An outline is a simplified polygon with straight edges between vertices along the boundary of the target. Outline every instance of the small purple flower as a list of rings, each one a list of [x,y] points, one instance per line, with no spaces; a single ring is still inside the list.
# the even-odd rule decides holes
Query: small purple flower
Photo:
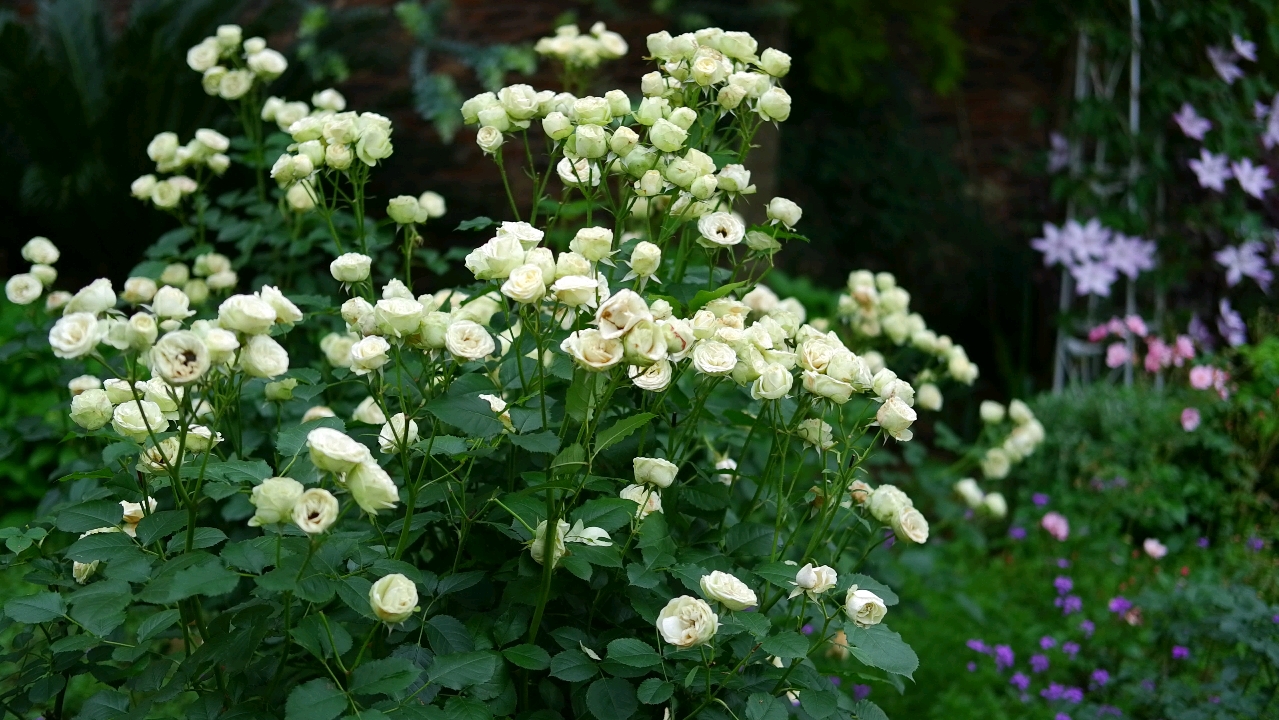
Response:
[[[1012,667],[1015,660],[1015,654],[1009,645],[997,645],[994,649],[997,670],[1001,670],[1007,667]]]
[[[1065,595],[1073,589],[1073,580],[1067,576],[1057,576],[1053,582],[1054,587],[1059,595]]]
[[[1070,716],[1063,712],[1061,713],[1057,713],[1054,720],[1072,720]]]
[[[1050,683],[1048,687],[1040,691],[1041,696],[1050,701],[1061,700],[1065,691],[1065,687],[1057,683]]]
[[[1117,596],[1110,600],[1108,607],[1111,612],[1122,615],[1128,612],[1132,608],[1133,603],[1122,596]]]
[[[969,639],[966,644],[968,648],[976,652],[984,654],[991,654],[992,651],[990,647],[980,639]]]
[[[975,672],[977,669],[977,664],[970,660],[967,664],[967,670],[970,672]]]
[[[1068,615],[1082,610],[1082,600],[1079,596],[1073,595],[1055,599],[1054,604],[1063,609],[1063,615]]]
[[[1273,280],[1273,273],[1268,269],[1264,255],[1266,248],[1262,242],[1254,240],[1243,243],[1238,246],[1228,246],[1214,253],[1214,260],[1225,269],[1228,286],[1233,287],[1237,285],[1246,277],[1254,280],[1265,292]]]
[[[838,687],[841,685],[841,678],[834,676],[829,676],[829,680],[833,686]]]
[[[1261,538],[1253,536],[1247,542],[1247,547],[1254,552],[1259,552],[1264,548],[1265,542]]]
[[[1091,295],[1102,297],[1109,297],[1112,285],[1116,282],[1118,273],[1116,269],[1106,261],[1091,261],[1082,262],[1070,268],[1070,273],[1076,284],[1076,294],[1080,296]]]
[[[1184,135],[1195,140],[1202,140],[1204,136],[1212,127],[1212,122],[1198,115],[1194,107],[1189,103],[1184,103],[1179,112],[1173,115],[1174,120],[1180,128]]]
[[[1219,303],[1219,316],[1217,324],[1217,329],[1221,335],[1232,348],[1245,344],[1247,340],[1247,327],[1241,315],[1233,309],[1228,298],[1222,298]]]
[[[1046,655],[1040,654],[1034,654],[1030,659],[1031,670],[1035,673],[1041,673],[1048,669],[1050,663]]]
[[[1188,160],[1188,165],[1195,173],[1200,186],[1220,193],[1225,191],[1225,183],[1233,176],[1229,166],[1229,157],[1224,154],[1216,155],[1201,147],[1200,158]]]
[[[1061,649],[1064,654],[1072,658],[1078,654],[1080,647],[1076,642],[1068,641],[1062,644]]]
[[[894,531],[889,528],[886,532],[886,539],[882,546],[886,549],[889,549],[895,545],[896,541]]]
[[[1042,507],[1048,504],[1050,498],[1047,494],[1041,493],[1034,493],[1032,496],[1032,501],[1034,505]]]
[[[1076,687],[1066,688],[1063,694],[1063,698],[1069,702],[1077,704],[1083,701],[1084,695],[1084,691],[1080,688]]]
[[[1098,708],[1098,716],[1113,715],[1117,717],[1122,717],[1123,713],[1120,709],[1113,706],[1103,705]]]
[[[1189,656],[1189,649],[1184,646],[1174,646],[1172,650],[1172,658],[1175,660],[1187,659]]]
[[[1269,176],[1269,168],[1264,164],[1254,166],[1250,158],[1244,158],[1239,161],[1231,163],[1231,172],[1240,185],[1244,192],[1258,199],[1263,199],[1266,192],[1274,187],[1274,183]]]
[[[1276,623],[1274,624],[1279,624],[1279,614],[1277,614],[1272,617],[1272,622]]]
[[[1056,562],[1057,566],[1062,569],[1069,568],[1071,564],[1067,558],[1058,558]]]
[[[1009,537],[1016,541],[1020,541],[1026,539],[1027,532],[1025,528],[1014,526],[1009,529]]]
[[[815,630],[814,626],[810,624],[806,624],[802,626],[801,631],[804,635],[811,635]]]
[[[1110,681],[1110,675],[1107,670],[1098,668],[1092,673],[1091,678],[1098,686],[1105,686]]]
[[[871,688],[869,685],[861,684],[856,684],[852,686],[853,695],[855,700],[859,701],[868,697],[871,693]]]
[[[1140,685],[1142,689],[1148,692],[1154,692],[1156,686],[1152,679],[1145,679],[1141,681]]]
[[[1042,650],[1047,650],[1051,649],[1057,645],[1057,641],[1050,636],[1045,636],[1040,639],[1039,644]]]
[[[1021,671],[1014,673],[1010,680],[1010,684],[1016,687],[1020,690],[1024,692],[1030,684],[1030,678]]]
[[[1208,548],[1210,544],[1208,537],[1200,537],[1197,541],[1198,547],[1203,548]]]
[[[1095,624],[1090,620],[1085,619],[1080,623],[1079,627],[1083,632],[1086,638],[1091,638],[1095,631]]]
[[[1209,697],[1209,702],[1212,704],[1220,704],[1221,700],[1220,696],[1214,695]]]

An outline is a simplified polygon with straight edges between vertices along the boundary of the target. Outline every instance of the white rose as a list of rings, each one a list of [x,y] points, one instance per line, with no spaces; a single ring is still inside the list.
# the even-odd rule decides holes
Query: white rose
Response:
[[[545,549],[548,541],[547,536],[547,521],[543,520],[536,527],[534,537],[529,546],[530,555],[537,564],[544,564],[546,554]],[[565,537],[570,529],[569,523],[559,520],[552,541],[552,553],[551,564],[553,568],[566,552]]]
[[[121,297],[128,303],[136,305],[149,302],[154,298],[157,292],[157,284],[155,280],[145,277],[132,277],[127,279],[124,285]]]
[[[802,593],[807,593],[809,597],[815,600],[817,596],[833,588],[838,583],[838,577],[836,571],[828,566],[814,566],[811,562],[800,568],[793,583],[797,587],[789,594],[792,598]]]
[[[822,450],[828,450],[834,446],[833,430],[829,424],[817,418],[810,418],[801,422],[797,429],[797,435],[806,443]]]
[[[251,89],[254,79],[253,73],[247,70],[231,70],[222,75],[218,83],[217,91],[218,95],[227,100],[235,100],[243,96]]]
[[[220,433],[215,433],[205,426],[197,425],[192,425],[187,428],[187,434],[185,444],[187,450],[191,452],[205,452],[224,440]]]
[[[99,278],[83,288],[73,296],[64,309],[64,314],[69,314],[82,312],[96,315],[115,306],[116,302],[116,296],[112,288],[111,282],[105,278]]]
[[[378,618],[389,624],[396,624],[404,622],[416,612],[419,598],[416,585],[402,574],[397,573],[383,576],[371,586],[369,593],[370,607]]]
[[[792,228],[798,223],[802,216],[802,209],[794,202],[782,197],[773,197],[767,207],[767,217],[774,222],[779,222],[788,228]]]
[[[338,430],[330,428],[317,428],[308,432],[307,445],[312,463],[321,470],[338,474],[347,473],[357,465],[372,458],[367,447]]]
[[[167,285],[158,290],[152,299],[150,307],[153,313],[161,318],[184,319],[196,313],[189,309],[190,299],[187,294],[177,287]]]
[[[68,291],[55,291],[46,296],[45,309],[51,313],[60,310],[69,302],[72,296]]]
[[[330,333],[321,340],[320,347],[330,365],[334,367],[350,367],[351,362],[350,353],[351,346],[359,339],[350,333]]]
[[[562,183],[571,187],[578,187],[584,185],[599,186],[602,176],[601,170],[598,164],[587,158],[580,158],[575,160],[565,157],[559,161],[556,167],[557,173]]]
[[[476,139],[477,144],[485,154],[494,154],[499,150],[505,140],[502,131],[497,128],[489,125],[480,128],[477,134]]]
[[[501,296],[496,293],[488,293],[488,294],[471,299],[455,309],[453,314],[455,321],[471,321],[483,326],[488,325],[493,315],[502,309],[499,301]],[[466,296],[461,296],[464,300]]]
[[[650,320],[641,320],[623,337],[624,359],[630,364],[642,366],[649,366],[666,357],[667,353],[667,341],[661,328],[654,322]]]
[[[1011,460],[1007,452],[1001,448],[989,448],[981,460],[981,466],[983,474],[986,478],[997,480],[1005,478],[1009,473],[1011,466]]]
[[[699,243],[707,247],[730,247],[738,244],[745,238],[745,227],[742,221],[732,213],[722,212],[716,212],[705,215],[698,220],[698,228],[700,235]]]
[[[125,328],[125,333],[129,347],[138,350],[146,350],[154,343],[158,334],[158,327],[155,317],[142,311],[130,317]]]
[[[871,591],[859,589],[855,584],[848,589],[844,605],[845,611],[853,622],[859,627],[868,627],[881,623],[888,609],[880,597]]]
[[[975,509],[981,505],[984,499],[984,494],[974,479],[970,478],[963,478],[955,483],[954,488],[955,492],[960,496],[968,507]]]
[[[764,370],[752,385],[750,392],[752,398],[759,400],[775,400],[786,396],[792,386],[794,378],[784,365],[769,362]]]
[[[943,397],[937,385],[930,383],[926,383],[920,386],[916,394],[916,402],[921,409],[932,411],[937,411],[941,409],[943,404]]]
[[[240,355],[241,366],[249,376],[263,378],[272,378],[287,372],[289,368],[289,356],[286,350],[272,338],[266,335],[255,335],[249,339]]]
[[[494,279],[505,279],[518,267],[525,264],[526,249],[524,247],[518,234],[499,234],[468,254],[465,259],[465,267],[473,273],[477,279],[483,280]]]
[[[275,322],[289,324],[295,324],[303,320],[303,315],[299,308],[282,293],[277,287],[264,285],[258,294],[259,298],[272,307],[276,314]]]
[[[6,296],[10,302],[19,305],[28,305],[40,297],[45,286],[38,277],[30,273],[18,273],[9,278],[5,285]]]
[[[447,330],[454,320],[449,313],[438,311],[432,311],[425,314],[420,330],[420,343],[422,347],[436,350],[446,348]],[[347,355],[349,364],[349,350]]]
[[[668,358],[673,361],[680,361],[686,358],[693,350],[696,339],[693,329],[687,320],[676,318],[666,318],[659,322],[667,343]],[[656,302],[654,308],[659,307]]]
[[[277,317],[276,310],[268,303],[255,295],[233,295],[222,302],[218,309],[218,325],[224,329],[255,335],[269,332]]]
[[[652,314],[642,297],[630,289],[624,289],[611,296],[601,304],[596,314],[594,322],[599,328],[600,336],[606,340],[620,338],[641,320],[652,320]]]
[[[755,592],[739,579],[730,574],[719,571],[713,571],[701,578],[699,583],[703,593],[707,598],[721,603],[730,610],[739,611],[752,609],[758,605],[758,600]]]
[[[596,125],[583,124],[576,127],[572,140],[572,150],[578,156],[590,159],[597,159],[603,157],[608,151],[608,136],[604,129]]]
[[[21,249],[21,256],[27,261],[34,264],[53,265],[60,259],[60,252],[56,246],[45,237],[39,236],[30,239]]]
[[[886,484],[878,487],[870,495],[868,502],[868,508],[872,516],[881,523],[888,524],[905,508],[913,507],[913,503],[907,495],[895,486]]]
[[[604,227],[590,227],[579,229],[570,243],[570,250],[581,255],[591,262],[599,262],[609,257],[611,253],[614,234],[612,230]]]
[[[67,359],[80,357],[93,351],[103,336],[104,328],[100,326],[95,315],[87,312],[76,312],[64,316],[58,320],[50,330],[49,342],[56,357]]]
[[[568,275],[556,280],[550,288],[557,301],[570,307],[595,306],[599,290],[599,285],[597,281],[589,277],[581,275]]]
[[[210,354],[210,362],[214,365],[224,365],[230,363],[234,357],[234,353],[241,345],[233,332],[219,328],[211,328],[206,333],[203,339]]]
[[[660,267],[661,261],[661,249],[656,245],[646,241],[642,241],[633,248],[630,260],[630,265],[634,274],[640,277],[648,277],[654,275]]]
[[[386,471],[372,459],[368,458],[355,466],[345,477],[345,486],[359,507],[370,515],[376,515],[382,510],[394,508],[399,499],[398,489]]]
[[[405,423],[406,419],[404,413],[396,413],[380,429],[378,439],[380,450],[386,454],[393,454],[415,443],[419,436],[419,429],[417,423],[409,418],[406,430]]]
[[[672,368],[670,362],[664,359],[646,367],[632,366],[628,368],[628,375],[637,388],[653,392],[660,392],[668,387],[672,379]]]
[[[853,390],[852,385],[829,376],[811,371],[805,371],[803,381],[804,388],[814,394],[841,405],[849,401]]]
[[[312,488],[303,492],[297,499],[292,509],[291,518],[294,524],[307,535],[314,535],[324,533],[335,521],[340,508],[338,500],[327,490],[320,488]]]
[[[719,625],[718,618],[709,605],[703,600],[689,596],[682,596],[673,599],[661,610],[656,621],[656,627],[666,642],[681,649],[686,649],[707,643],[717,632]]]
[[[357,375],[364,375],[381,368],[390,360],[389,356],[390,344],[382,337],[375,335],[370,335],[354,343],[351,347],[349,354],[352,371]]]
[[[159,376],[172,385],[184,385],[200,379],[210,367],[210,354],[204,342],[195,333],[188,331],[176,331],[165,334],[152,348],[150,357],[151,366]]]
[[[995,519],[1003,519],[1007,514],[1007,503],[1004,497],[1001,493],[996,492],[986,495],[981,505],[981,510],[986,514]]]
[[[980,403],[979,412],[982,421],[988,424],[997,424],[1003,421],[1006,414],[1006,410],[1004,406],[997,402],[987,400]]]
[[[922,544],[927,541],[929,533],[929,526],[923,515],[916,509],[912,507],[907,507],[902,509],[891,520],[892,529],[899,540]]]
[[[101,389],[91,388],[76,395],[71,399],[70,417],[76,424],[90,431],[99,429],[104,426],[112,419],[114,409],[106,391]]]
[[[1018,399],[1014,399],[1008,406],[1008,413],[1010,418],[1016,425],[1023,425],[1035,420],[1035,416],[1026,403]]]
[[[78,396],[88,390],[93,389],[102,389],[102,383],[100,379],[93,375],[82,375],[74,378],[68,382],[68,389],[72,397]]]
[[[606,370],[620,363],[624,354],[624,347],[620,338],[607,339],[603,337],[600,331],[595,329],[587,329],[571,333],[560,345],[561,350],[569,355],[584,369],[596,372]]]
[[[295,480],[285,477],[272,477],[266,479],[251,490],[250,502],[255,508],[255,514],[248,522],[249,527],[258,527],[291,521],[294,508],[304,492],[304,486]]]
[[[73,576],[76,582],[80,584],[85,584],[95,574],[101,562],[96,560],[89,563],[84,563],[77,561],[73,561]]]
[[[650,485],[631,484],[622,489],[619,494],[622,499],[630,500],[638,504],[638,508],[636,512],[636,517],[641,520],[653,512],[662,512],[661,500],[659,491]]]
[[[450,324],[445,334],[445,347],[455,357],[462,360],[478,360],[493,354],[496,349],[496,344],[489,332],[478,323],[468,320],[460,320]]]
[[[374,322],[379,332],[389,336],[400,337],[416,333],[420,327],[423,313],[423,306],[415,300],[397,297],[379,300],[374,309]]]
[[[653,146],[664,152],[676,152],[682,148],[688,137],[687,131],[669,120],[662,118],[654,120],[649,130],[648,137]],[[641,103],[641,113],[643,110],[643,103]]]
[[[366,255],[355,253],[344,253],[331,262],[330,271],[335,280],[345,283],[353,283],[363,281],[369,277],[372,258]]]
[[[706,340],[697,344],[693,349],[692,356],[694,367],[703,374],[720,376],[730,374],[737,364],[737,356],[732,347],[716,340]]]
[[[56,269],[49,265],[41,264],[33,264],[29,269],[28,274],[32,275],[40,282],[43,287],[49,287],[56,281],[57,275]]]
[[[767,48],[760,56],[760,66],[765,72],[774,77],[783,77],[789,72],[791,65],[791,57],[787,54],[773,48]]]
[[[348,328],[361,334],[372,334],[376,331],[375,322],[374,307],[365,299],[357,296],[351,298],[344,302],[340,308],[340,315],[347,324]]]
[[[614,131],[609,140],[609,149],[620,158],[626,157],[637,145],[639,141],[639,136],[635,131],[628,127],[623,126]]]
[[[508,278],[501,287],[501,292],[506,296],[519,303],[535,303],[545,295],[547,289],[544,280],[544,273],[538,265],[532,264],[527,264],[518,267],[511,272]]]
[[[402,195],[391,199],[388,203],[387,212],[388,216],[399,225],[410,225],[426,221],[426,215],[415,197],[407,195]]]
[[[558,141],[564,139],[573,133],[573,126],[569,118],[562,113],[556,111],[548,114],[542,121],[542,125],[544,132],[553,140]]]
[[[913,434],[909,427],[917,418],[915,411],[911,408],[899,397],[894,395],[882,404],[876,414],[876,418],[882,428],[895,439],[904,442],[913,439]]]
[[[358,404],[352,415],[353,421],[379,425],[386,422],[386,418],[384,413],[372,396],[368,396]]]
[[[785,121],[791,114],[791,99],[789,95],[783,88],[775,86],[764,92],[759,101],[759,114],[764,120]]]
[[[169,423],[165,418],[159,405],[154,402],[146,400],[130,400],[115,407],[112,418],[112,427],[120,435],[139,442],[145,439],[148,435],[161,433],[168,429]]]
[[[663,489],[669,487],[674,481],[678,472],[678,466],[662,458],[635,457],[633,461],[633,467],[635,482],[641,484],[650,484]]]
[[[426,214],[428,219],[438,218],[446,214],[446,203],[444,197],[437,193],[432,191],[426,191],[419,196],[418,201],[420,206]]]

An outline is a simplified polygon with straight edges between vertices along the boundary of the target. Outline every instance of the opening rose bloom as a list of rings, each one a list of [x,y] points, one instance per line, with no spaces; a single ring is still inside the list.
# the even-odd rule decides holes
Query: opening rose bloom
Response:
[[[796,586],[789,597],[793,598],[805,592],[813,599],[834,587],[838,581],[838,577],[836,571],[828,566],[815,566],[811,563],[807,563],[797,572],[795,581],[791,583]]]
[[[703,600],[689,596],[680,596],[669,601],[660,612],[656,621],[656,626],[663,639],[668,643],[682,649],[692,648],[707,643],[716,634],[719,625],[717,616],[708,603]]]
[[[409,619],[417,609],[418,593],[415,584],[402,574],[396,573],[381,578],[371,586],[369,593],[370,607],[379,619],[389,624],[397,624]]]
[[[700,579],[700,586],[704,595],[709,599],[719,602],[730,610],[739,611],[752,609],[758,605],[757,595],[747,585],[733,575],[719,571],[714,571]]]
[[[669,487],[673,482],[678,472],[678,466],[664,459],[643,457],[635,457],[633,461],[634,476],[637,483],[642,484],[650,484],[663,489]]]
[[[256,508],[255,513],[248,523],[249,527],[257,527],[285,522],[291,519],[294,508],[304,491],[303,485],[295,480],[285,477],[271,477],[253,488],[249,502]]]
[[[877,595],[871,591],[859,589],[857,585],[851,585],[848,590],[845,601],[845,610],[856,625],[863,628],[878,624],[882,621],[887,611],[884,601]]]
[[[292,511],[292,519],[295,525],[305,533],[309,535],[323,534],[335,521],[339,510],[338,500],[328,491],[321,488],[311,488],[302,493],[295,504]]]

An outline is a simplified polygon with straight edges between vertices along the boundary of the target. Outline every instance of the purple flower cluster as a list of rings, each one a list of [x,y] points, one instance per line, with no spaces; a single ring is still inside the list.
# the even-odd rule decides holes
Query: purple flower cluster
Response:
[[[1077,294],[1108,297],[1112,286],[1120,274],[1133,278],[1155,267],[1155,243],[1136,237],[1130,237],[1104,227],[1098,219],[1094,218],[1083,224],[1071,219],[1060,228],[1050,223],[1044,223],[1043,236],[1032,240],[1031,247],[1043,254],[1045,266],[1063,265],[1075,280]]]
[[[1057,642],[1052,636],[1045,636],[1040,639],[1039,646],[1044,650],[1048,650],[1057,646]]]
[[[1058,683],[1050,683],[1048,687],[1040,691],[1040,695],[1047,700],[1052,701],[1064,700],[1071,703],[1076,704],[1081,703],[1084,697],[1084,693],[1082,689],[1077,687],[1066,687]]]
[[[1015,541],[1020,541],[1025,539],[1027,535],[1027,532],[1025,528],[1017,526],[1012,526],[1009,530],[1009,537]]]
[[[992,654],[992,648],[979,639],[969,639],[966,644],[968,648],[976,652],[984,654]]]
[[[1011,668],[1015,660],[1015,654],[1009,645],[997,645],[994,649],[994,654],[996,662],[996,669],[1001,671],[1005,668]]]
[[[1068,641],[1062,644],[1061,649],[1064,654],[1072,658],[1078,654],[1080,647],[1076,642]]]
[[[1098,687],[1105,686],[1110,681],[1110,674],[1106,669],[1099,669],[1094,670],[1091,676],[1092,681],[1097,684]]]
[[[1043,493],[1034,493],[1032,496],[1032,501],[1035,506],[1041,507],[1047,505],[1050,499],[1048,495]]]
[[[1254,552],[1260,552],[1265,546],[1265,541],[1258,537],[1253,536],[1247,542],[1247,547]]]
[[[1172,650],[1172,658],[1175,660],[1187,659],[1189,656],[1189,649],[1184,646],[1174,646]]]
[[[1108,605],[1108,608],[1111,612],[1122,615],[1128,612],[1133,607],[1133,603],[1122,596],[1117,596],[1111,599]]]
[[[1021,671],[1014,673],[1010,679],[1010,684],[1016,687],[1023,692],[1027,689],[1030,683],[1030,678]]]
[[[869,685],[861,684],[854,684],[852,688],[854,699],[858,701],[865,699],[871,694],[871,688]]]
[[[1073,588],[1073,580],[1067,576],[1057,576],[1053,582],[1054,587],[1059,595],[1064,595],[1070,592]]]
[[[1080,623],[1079,627],[1084,634],[1086,638],[1091,638],[1095,631],[1095,624],[1090,620],[1085,619]]]
[[[1050,662],[1047,656],[1042,654],[1036,654],[1031,656],[1030,661],[1032,672],[1037,673],[1041,673],[1047,670],[1050,666]]]

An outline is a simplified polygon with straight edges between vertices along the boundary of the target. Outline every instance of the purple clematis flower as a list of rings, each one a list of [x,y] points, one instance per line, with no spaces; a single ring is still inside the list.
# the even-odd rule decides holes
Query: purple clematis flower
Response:
[[[1273,274],[1267,266],[1264,254],[1266,247],[1259,241],[1253,240],[1234,246],[1223,248],[1214,254],[1214,258],[1226,271],[1227,284],[1231,287],[1238,285],[1244,277],[1252,278],[1266,291],[1273,279]]]
[[[1224,154],[1214,154],[1201,147],[1200,158],[1188,160],[1188,165],[1196,174],[1200,186],[1220,192],[1225,192],[1225,182],[1233,177],[1229,165],[1229,158]]]
[[[1202,141],[1205,135],[1212,127],[1212,122],[1198,115],[1193,105],[1187,102],[1183,104],[1178,113],[1173,115],[1174,120],[1180,128],[1184,135],[1195,140]]]
[[[1266,192],[1274,187],[1274,183],[1269,176],[1269,168],[1264,165],[1254,165],[1250,159],[1245,158],[1239,161],[1231,163],[1231,171],[1243,190],[1248,194],[1258,199],[1263,199]]]

